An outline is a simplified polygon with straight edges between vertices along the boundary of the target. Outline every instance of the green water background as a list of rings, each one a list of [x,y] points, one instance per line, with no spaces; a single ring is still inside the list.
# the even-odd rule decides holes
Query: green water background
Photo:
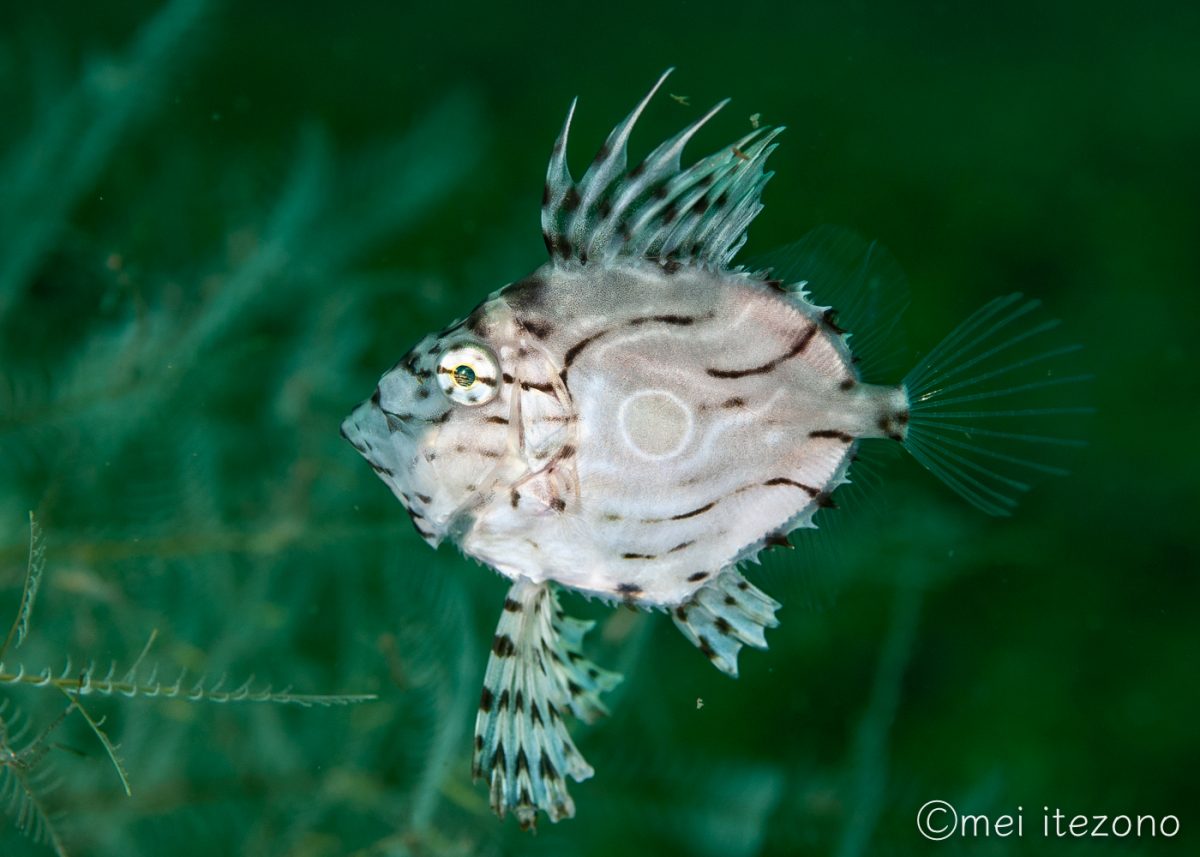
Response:
[[[181,670],[315,692],[378,693],[378,702],[332,709],[93,698],[87,706],[121,748],[133,794],[127,798],[103,749],[76,712],[46,737],[39,794],[71,854],[352,854],[1186,854],[1196,847],[1199,761],[1196,298],[1200,275],[1200,15],[1193,4],[1015,4],[795,3],[548,4],[532,10],[482,3],[205,3],[8,4],[0,15],[0,616],[18,610],[31,509],[45,526],[48,561],[28,640],[5,660],[72,675],[90,660],[123,672],[157,629],[146,663],[171,682]],[[768,250],[822,223],[838,223],[887,244],[913,284],[906,326],[916,354],[986,299],[1018,289],[1042,298],[1086,350],[1096,411],[1071,476],[1040,487],[1010,520],[983,518],[908,461],[889,463],[874,494],[883,514],[849,520],[818,546],[771,558],[752,579],[785,604],[768,653],[744,652],[736,683],[714,671],[662,616],[608,611],[568,597],[568,611],[601,620],[588,648],[598,662],[626,672],[607,722],[575,731],[597,777],[573,788],[579,817],[529,836],[493,818],[469,774],[470,732],[488,644],[505,586],[493,573],[420,541],[385,488],[337,434],[338,421],[409,346],[545,259],[536,216],[547,154],[570,98],[578,94],[576,168],[666,65],[680,68],[666,88],[691,106],[661,97],[636,131],[635,156],[726,95],[735,99],[693,149],[697,155],[745,133],[752,114],[787,128],[749,249]],[[1183,829],[1174,839],[1043,839],[1042,806],[1074,814],[1176,814]],[[934,798],[992,816],[1024,810],[1025,837],[924,841],[914,828],[917,807]],[[31,740],[66,708],[66,697],[49,689],[0,684],[1,717],[29,719]],[[0,854],[49,854],[0,814]]]

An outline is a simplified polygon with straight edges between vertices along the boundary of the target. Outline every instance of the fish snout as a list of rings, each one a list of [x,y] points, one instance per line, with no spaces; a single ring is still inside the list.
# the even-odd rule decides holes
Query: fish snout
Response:
[[[382,450],[390,433],[388,420],[385,414],[373,399],[361,402],[343,421],[340,428],[341,435],[361,454],[370,460]]]

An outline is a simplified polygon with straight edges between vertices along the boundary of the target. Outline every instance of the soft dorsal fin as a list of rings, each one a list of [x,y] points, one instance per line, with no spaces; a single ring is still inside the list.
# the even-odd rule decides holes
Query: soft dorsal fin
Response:
[[[543,234],[550,257],[556,264],[610,262],[620,256],[643,257],[661,261],[673,260],[717,269],[726,267],[745,241],[748,225],[761,210],[760,192],[773,173],[764,172],[764,164],[782,127],[757,129],[727,147],[682,169],[680,160],[683,149],[700,128],[729,102],[724,100],[652,151],[643,161],[627,173],[627,143],[632,130],[644,109],[673,69],[668,69],[631,113],[614,128],[578,184],[572,178],[566,163],[568,134],[575,106],[573,101],[549,162],[541,215]]]
[[[879,242],[866,240],[851,230],[839,226],[822,225],[814,228],[797,241],[748,260],[747,265],[751,270],[762,270],[762,276],[778,282],[818,309],[827,308],[827,322],[848,336],[847,341],[863,379],[872,383],[892,383],[905,369],[910,354],[905,341],[902,318],[909,301],[907,278],[899,264]]]

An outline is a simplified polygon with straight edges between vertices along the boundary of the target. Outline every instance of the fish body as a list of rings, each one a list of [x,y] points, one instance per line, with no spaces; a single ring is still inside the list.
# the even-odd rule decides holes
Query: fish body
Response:
[[[494,346],[503,375],[512,376],[480,415],[491,431],[474,436],[463,453],[494,464],[490,483],[476,486],[477,498],[458,528],[461,549],[513,579],[550,580],[591,594],[656,606],[678,606],[721,570],[757,553],[769,537],[806,525],[844,477],[857,438],[885,436],[883,425],[900,424],[907,403],[899,388],[861,384],[842,334],[823,319],[822,309],[748,274],[667,267],[644,262],[596,271],[584,266],[546,266],[487,301],[462,331]],[[430,522],[435,529],[451,525],[442,519]]]
[[[627,170],[627,138],[656,88],[613,130],[579,183],[572,179],[564,161],[571,113],[553,149],[542,200],[542,229],[550,260],[529,275],[497,290],[461,320],[421,341],[382,377],[374,394],[344,421],[342,432],[401,500],[419,534],[434,547],[445,539],[513,581],[494,640],[477,718],[474,771],[489,782],[493,808],[532,825],[539,809],[556,821],[575,812],[564,780],[592,775],[562,722],[564,714],[590,721],[605,710],[599,696],[619,679],[587,661],[580,646],[587,625],[565,616],[558,604],[558,588],[670,612],[675,625],[722,671],[735,676],[741,646],[764,648],[779,605],[741,576],[738,565],[807,526],[845,481],[859,442],[879,438],[901,442],[950,486],[986,511],[1005,513],[1024,484],[996,467],[997,461],[1050,470],[1038,461],[996,452],[985,444],[1023,436],[979,426],[979,403],[1069,379],[1038,380],[997,390],[987,383],[1068,351],[1062,348],[996,368],[988,362],[1049,327],[1021,327],[1036,304],[1012,295],[989,304],[955,332],[900,384],[868,384],[833,309],[810,301],[804,281],[788,282],[732,264],[770,175],[763,166],[781,129],[762,128],[684,169],[681,150],[720,104]],[[1010,418],[1023,413],[1008,407],[990,413]]]

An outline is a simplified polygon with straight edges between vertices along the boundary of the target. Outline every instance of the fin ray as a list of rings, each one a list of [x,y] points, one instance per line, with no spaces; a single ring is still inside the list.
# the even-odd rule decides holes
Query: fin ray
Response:
[[[1054,462],[1042,460],[1033,453],[1038,447],[1063,449],[1085,445],[1077,438],[1056,434],[1055,418],[1069,418],[1091,413],[1092,409],[1072,403],[1069,399],[1090,374],[1063,370],[1063,361],[1081,350],[1076,344],[1045,346],[1044,337],[1058,329],[1058,320],[1038,319],[1039,300],[1028,300],[1018,293],[994,299],[975,312],[933,349],[905,379],[903,386],[910,403],[903,443],[916,459],[957,493],[990,515],[1010,515],[1019,495],[1030,489],[1029,474],[1063,475],[1068,471]],[[1021,419],[1037,427],[1030,431],[1011,431],[1012,419]],[[972,409],[972,404],[1004,400],[1005,407]]]
[[[685,145],[729,100],[722,101],[654,149],[635,169],[625,174],[629,136],[644,110],[672,70],[668,69],[626,118],[613,129],[581,180],[575,184],[566,163],[567,139],[575,101],[556,143],[548,167],[541,216],[544,240],[554,263],[612,262],[619,257],[644,257],[659,261],[673,260],[718,269],[727,267],[745,241],[748,226],[761,210],[760,193],[772,174],[764,171],[765,161],[776,147],[771,143],[783,128],[760,129],[684,169],[679,165]]]
[[[597,157],[585,173],[579,184],[581,199],[567,228],[576,247],[583,247],[592,228],[588,214],[610,182],[625,169],[627,162],[627,145],[632,129],[651,100],[674,69],[670,68],[665,71],[647,94],[626,118],[611,131]]]
[[[572,740],[563,717],[569,713],[588,723],[607,712],[599,696],[622,680],[619,675],[597,668],[580,653],[583,636],[593,624],[565,617],[558,604],[556,587],[520,579],[510,587],[493,642],[476,722],[473,767],[474,777],[488,780],[491,807],[501,817],[512,810],[524,828],[534,825],[540,809],[554,822],[574,816],[574,804],[567,787],[566,776],[580,783],[594,773]]]
[[[672,610],[672,619],[686,637],[704,653],[719,670],[733,677],[738,675],[737,656],[743,645],[766,650],[765,629],[779,625],[774,613],[781,605],[748,582],[736,569],[731,567],[725,570],[698,590],[690,599]]]

